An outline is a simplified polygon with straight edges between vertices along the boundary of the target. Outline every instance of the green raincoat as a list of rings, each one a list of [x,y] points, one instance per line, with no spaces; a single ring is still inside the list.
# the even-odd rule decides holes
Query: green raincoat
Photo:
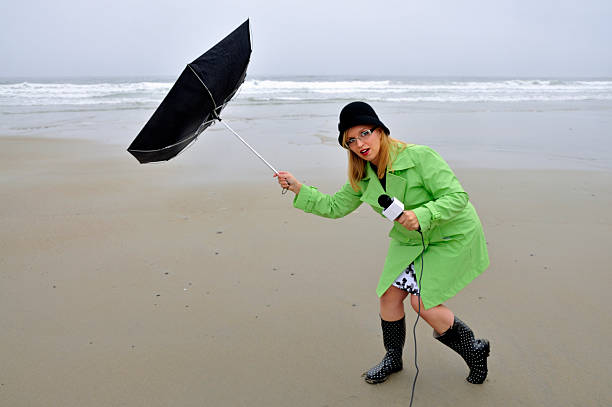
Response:
[[[427,146],[409,144],[405,149],[396,154],[387,170],[385,192],[375,172],[368,163],[366,176],[359,182],[360,191],[354,191],[348,182],[334,195],[323,194],[314,187],[303,185],[292,205],[306,212],[329,218],[340,218],[352,212],[364,202],[370,205],[376,212],[381,213],[382,209],[378,203],[378,197],[383,194],[398,198],[404,203],[406,210],[413,210],[419,222],[425,243],[423,276],[421,280],[421,267],[423,248],[421,237],[417,231],[410,231],[396,221],[389,233],[390,241],[388,252],[376,292],[380,298],[407,266],[414,261],[417,279],[420,283],[421,297],[426,310],[451,298],[488,267],[489,261],[484,234],[479,218],[466,193],[450,168],[440,155]]]

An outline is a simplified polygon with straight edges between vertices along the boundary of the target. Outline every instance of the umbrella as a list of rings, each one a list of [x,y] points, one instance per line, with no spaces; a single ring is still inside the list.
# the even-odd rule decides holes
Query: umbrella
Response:
[[[221,121],[220,113],[244,81],[251,53],[251,42],[249,20],[247,20],[226,37],[194,61],[187,65],[167,95],[127,150],[141,163],[165,161],[174,157],[195,140],[197,136],[216,120]],[[226,123],[222,123],[276,173],[279,173],[271,165]]]

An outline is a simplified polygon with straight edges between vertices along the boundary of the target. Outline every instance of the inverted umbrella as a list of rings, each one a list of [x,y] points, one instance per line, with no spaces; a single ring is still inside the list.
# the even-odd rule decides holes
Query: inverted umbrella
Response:
[[[171,159],[195,140],[197,136],[216,120],[221,121],[219,114],[244,81],[251,53],[251,44],[249,19],[222,40],[194,61],[188,64],[152,116],[128,148],[129,152],[141,163],[164,161]],[[277,174],[277,170],[273,167],[241,137],[224,122],[221,122]]]

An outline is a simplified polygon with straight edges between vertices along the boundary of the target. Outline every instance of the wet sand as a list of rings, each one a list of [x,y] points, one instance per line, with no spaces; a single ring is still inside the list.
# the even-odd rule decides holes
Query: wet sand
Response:
[[[388,224],[365,205],[344,219],[328,220],[296,211],[269,175],[248,174],[221,182],[215,169],[193,157],[158,165],[140,166],[122,148],[90,142],[27,138],[0,138],[0,339],[0,406],[338,406],[407,405],[414,375],[412,334],[407,337],[403,370],[381,385],[367,385],[359,375],[383,357],[375,288],[386,250]],[[416,406],[576,406],[612,406],[612,352],[608,342],[612,325],[607,298],[611,285],[612,173],[604,171],[455,169],[482,219],[490,250],[491,268],[447,304],[492,345],[489,376],[483,386],[467,384],[465,362],[431,337],[431,329],[421,320],[417,328],[419,374],[415,399]],[[301,178],[331,193],[344,182],[344,169],[301,168]],[[411,329],[415,314],[409,311],[407,321]]]

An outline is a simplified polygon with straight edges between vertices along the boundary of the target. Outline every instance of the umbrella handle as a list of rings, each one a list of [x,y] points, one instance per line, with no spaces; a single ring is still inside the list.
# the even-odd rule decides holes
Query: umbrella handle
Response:
[[[250,145],[239,135],[224,121],[223,122],[219,116],[215,114],[215,118],[217,119],[244,144],[258,157],[278,176],[279,172],[266,160]],[[288,188],[283,188],[282,195],[286,194],[288,190]]]

